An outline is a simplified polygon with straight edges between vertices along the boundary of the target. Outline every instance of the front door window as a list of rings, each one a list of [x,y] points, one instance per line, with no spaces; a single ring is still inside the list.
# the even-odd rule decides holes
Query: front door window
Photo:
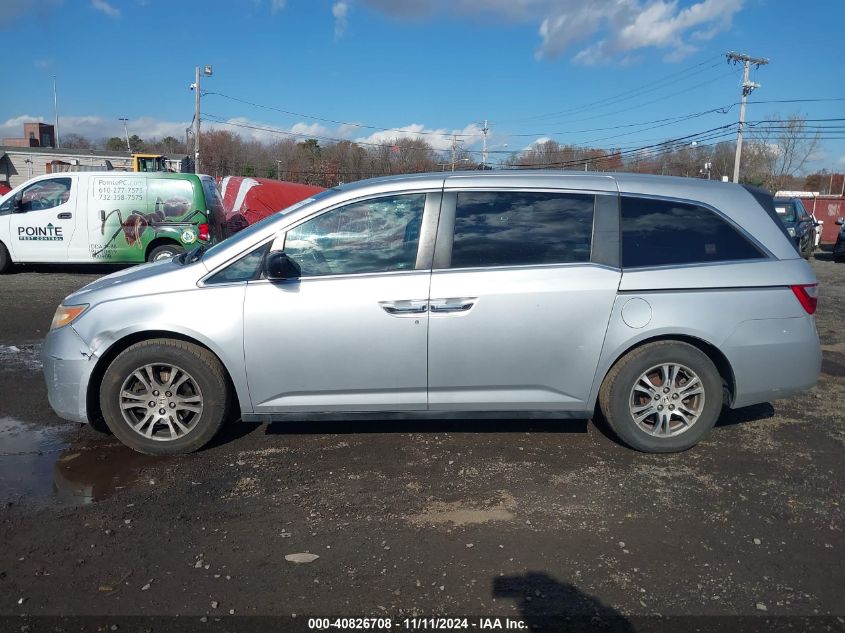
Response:
[[[303,277],[373,273],[413,269],[415,265],[426,194],[409,194],[384,197],[355,202],[326,212],[297,226],[287,233],[284,248],[286,254],[300,265]]]

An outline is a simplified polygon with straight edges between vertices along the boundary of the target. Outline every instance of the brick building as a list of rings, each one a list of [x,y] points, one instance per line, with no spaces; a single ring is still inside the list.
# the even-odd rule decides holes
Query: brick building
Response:
[[[15,147],[35,147],[56,148],[55,130],[53,125],[36,122],[24,123],[24,134],[23,138],[4,138],[1,145]]]

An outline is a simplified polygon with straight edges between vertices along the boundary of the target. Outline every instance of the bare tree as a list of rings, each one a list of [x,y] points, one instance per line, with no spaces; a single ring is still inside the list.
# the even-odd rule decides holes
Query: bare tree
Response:
[[[91,140],[84,136],[76,133],[69,133],[62,136],[61,141],[62,148],[67,149],[86,149],[93,148],[94,144]]]
[[[768,120],[752,128],[752,153],[758,162],[755,166],[757,175],[763,186],[773,191],[781,189],[804,169],[810,159],[820,149],[821,141],[819,133],[808,131],[805,117],[799,114],[793,114],[784,119],[777,115],[769,116]],[[753,169],[750,174],[756,174]],[[746,156],[744,151],[743,162]]]

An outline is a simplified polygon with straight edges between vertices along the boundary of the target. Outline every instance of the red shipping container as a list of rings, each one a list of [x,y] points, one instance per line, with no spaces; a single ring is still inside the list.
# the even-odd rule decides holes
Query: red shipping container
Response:
[[[842,196],[820,195],[811,197],[799,196],[806,210],[815,217],[816,221],[823,222],[820,240],[820,244],[831,244],[835,243],[839,231],[839,227],[836,223],[837,218],[845,218],[845,197]]]

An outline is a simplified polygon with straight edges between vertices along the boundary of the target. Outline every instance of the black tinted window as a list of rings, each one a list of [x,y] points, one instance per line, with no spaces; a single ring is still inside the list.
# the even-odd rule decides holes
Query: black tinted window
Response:
[[[714,212],[696,205],[645,198],[623,197],[621,202],[622,218],[622,250],[623,266],[628,267],[696,263],[761,258],[762,254],[732,226]]]
[[[457,197],[457,203],[451,264],[452,268],[586,262],[590,260],[594,199],[592,195],[530,192],[460,192]]]
[[[265,255],[271,246],[269,242],[248,253],[213,276],[206,281],[207,284],[231,283],[249,281],[258,278],[261,272],[261,265]]]

